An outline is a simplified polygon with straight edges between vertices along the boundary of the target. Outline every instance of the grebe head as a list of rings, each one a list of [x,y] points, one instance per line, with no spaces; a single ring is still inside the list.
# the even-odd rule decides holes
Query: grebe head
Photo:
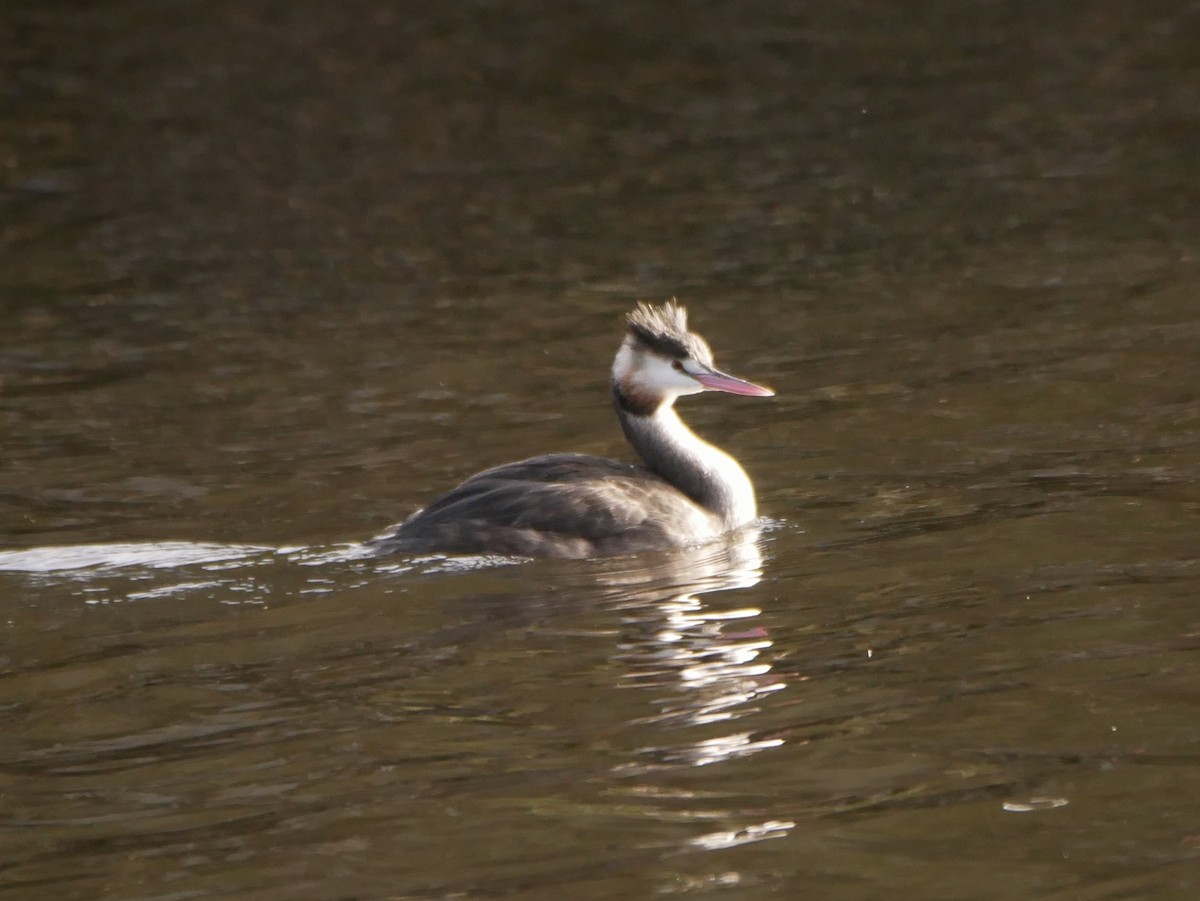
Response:
[[[688,330],[686,310],[673,299],[657,307],[641,303],[626,316],[628,331],[612,367],[614,384],[631,412],[649,415],[665,404],[669,406],[677,397],[709,390],[748,396],[772,396],[773,390],[721,372],[715,368],[712,351],[702,337]]]

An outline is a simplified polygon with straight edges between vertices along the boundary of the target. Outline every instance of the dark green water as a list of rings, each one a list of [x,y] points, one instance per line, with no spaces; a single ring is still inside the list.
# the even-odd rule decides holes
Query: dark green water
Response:
[[[1184,3],[511,4],[16,2],[0,13],[0,809],[0,899],[640,898],[1193,899],[1200,890],[1200,456],[1200,176],[1200,11]],[[678,295],[726,368],[778,389],[770,402],[704,396],[680,405],[692,425],[741,459],[759,487],[763,531],[725,546],[585,563],[362,559],[353,546],[476,469],[548,450],[626,453],[606,398],[607,369],[632,302]]]

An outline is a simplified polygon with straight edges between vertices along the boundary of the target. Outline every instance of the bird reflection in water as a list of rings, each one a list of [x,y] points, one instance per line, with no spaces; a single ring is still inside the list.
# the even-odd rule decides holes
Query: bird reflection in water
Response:
[[[626,608],[622,638],[615,655],[623,672],[621,686],[652,691],[657,713],[632,721],[631,725],[658,727],[663,735],[687,734],[701,728],[707,737],[682,743],[638,748],[633,761],[616,767],[615,774],[629,778],[622,793],[637,798],[649,815],[674,819],[684,815],[717,827],[688,837],[676,847],[681,851],[718,851],[740,845],[787,837],[796,823],[759,807],[755,818],[746,819],[756,805],[736,804],[724,811],[715,809],[713,795],[704,794],[703,809],[693,809],[698,796],[677,785],[660,783],[654,773],[681,767],[702,767],[744,758],[783,745],[785,740],[749,725],[764,709],[764,700],[787,687],[782,678],[773,672],[769,655],[773,644],[758,607],[728,602],[761,581],[763,564],[757,529],[737,532],[722,543],[672,553],[669,567],[646,586],[636,607]],[[716,882],[693,885],[697,891],[738,885],[742,880],[739,872],[724,869]]]
[[[659,600],[642,604],[624,615],[625,635],[615,655],[625,669],[624,686],[663,691],[656,701],[659,711],[636,722],[697,726],[736,721],[759,710],[757,701],[787,686],[773,671],[766,652],[773,646],[766,629],[756,622],[762,611],[756,607],[717,607],[704,599],[706,595],[754,587],[762,577],[762,561],[757,530],[744,530],[724,543],[678,552],[671,571],[682,577],[670,579],[671,593]],[[679,746],[642,749],[641,756],[662,764],[706,765],[780,746],[784,739],[756,737],[750,729],[707,738]]]

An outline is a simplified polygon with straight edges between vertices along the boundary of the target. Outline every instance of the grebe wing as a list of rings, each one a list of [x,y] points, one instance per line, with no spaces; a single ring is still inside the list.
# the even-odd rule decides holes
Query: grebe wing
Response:
[[[590,455],[555,454],[507,464],[476,474],[407,519],[378,541],[402,550],[552,554],[562,556],[580,556],[665,547],[678,544],[698,527],[710,529],[709,514],[646,468]]]
[[[569,492],[582,486],[592,486],[609,481],[621,482],[628,479],[653,481],[662,484],[661,480],[643,467],[591,455],[561,453],[541,456],[502,465],[477,473],[432,501],[416,515],[428,516],[450,507],[479,498],[502,488],[509,492],[520,493],[532,491],[541,486],[549,486],[552,493]]]

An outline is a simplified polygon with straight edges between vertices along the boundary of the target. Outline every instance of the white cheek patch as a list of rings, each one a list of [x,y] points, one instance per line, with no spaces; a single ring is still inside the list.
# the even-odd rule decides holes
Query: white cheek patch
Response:
[[[626,394],[648,402],[674,398],[683,395],[698,393],[706,389],[685,371],[677,371],[669,360],[636,348],[627,343],[620,347],[613,364],[613,376]],[[688,366],[691,361],[685,361],[683,365]]]
[[[663,394],[678,395],[697,393],[705,389],[685,371],[677,371],[670,361],[660,357],[647,355],[635,376],[646,388]]]
[[[631,379],[635,368],[635,355],[628,343],[623,343],[619,349],[614,361],[612,371],[614,379],[619,383],[625,383]]]

